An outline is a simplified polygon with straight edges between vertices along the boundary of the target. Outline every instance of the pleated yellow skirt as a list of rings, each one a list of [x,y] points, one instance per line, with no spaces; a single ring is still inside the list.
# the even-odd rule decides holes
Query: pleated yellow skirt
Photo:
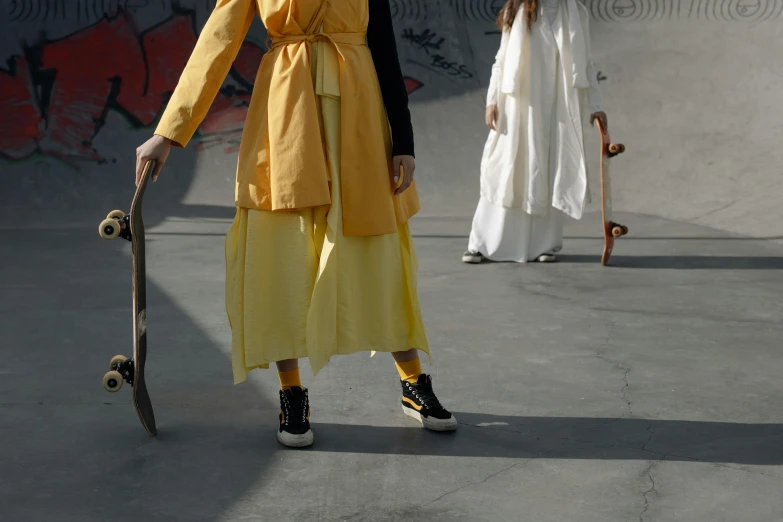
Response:
[[[235,383],[244,382],[249,370],[268,367],[269,363],[296,358],[309,358],[314,375],[334,356],[362,351],[393,352],[416,348],[430,354],[417,292],[417,260],[408,224],[401,225],[397,233],[366,237],[345,237],[342,232],[340,177],[340,99],[319,96],[330,173],[332,202],[330,206],[299,211],[277,212],[239,208],[226,237],[226,308],[232,331],[232,363]]]

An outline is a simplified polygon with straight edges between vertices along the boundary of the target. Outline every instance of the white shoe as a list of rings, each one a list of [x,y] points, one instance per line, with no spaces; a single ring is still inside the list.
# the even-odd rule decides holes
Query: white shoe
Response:
[[[465,252],[462,256],[462,262],[470,264],[478,264],[483,262],[484,256],[479,252],[470,251],[470,250]]]
[[[557,256],[553,253],[544,253],[537,257],[536,260],[537,262],[546,263],[553,263],[557,261]]]

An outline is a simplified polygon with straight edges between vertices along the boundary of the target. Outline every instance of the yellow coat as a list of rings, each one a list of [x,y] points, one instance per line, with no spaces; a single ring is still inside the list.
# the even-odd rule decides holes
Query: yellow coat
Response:
[[[389,126],[372,57],[365,40],[368,21],[368,0],[219,0],[204,28],[155,133],[170,139],[183,148],[192,137],[225,79],[256,13],[262,18],[272,42],[272,49],[265,54],[258,71],[241,141],[237,171],[235,200],[237,207],[267,210],[302,209],[330,204],[330,178],[315,94],[341,98],[341,183],[343,231],[346,236],[365,236],[392,233],[418,211],[419,203],[415,185],[399,196],[394,196],[391,178],[391,140]],[[339,68],[339,86],[329,81],[330,75],[310,69],[313,47],[316,43],[326,53],[318,66]]]

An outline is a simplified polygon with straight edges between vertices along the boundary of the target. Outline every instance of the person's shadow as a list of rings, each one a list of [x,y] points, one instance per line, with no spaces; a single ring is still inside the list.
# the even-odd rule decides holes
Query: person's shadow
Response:
[[[632,418],[514,417],[474,413],[454,412],[461,425],[457,432],[444,434],[428,432],[418,427],[379,427],[363,425],[318,424],[319,441],[311,451],[462,457],[518,458],[553,458],[615,460],[673,460],[748,465],[783,465],[783,424],[760,424],[673,420],[653,420]]]

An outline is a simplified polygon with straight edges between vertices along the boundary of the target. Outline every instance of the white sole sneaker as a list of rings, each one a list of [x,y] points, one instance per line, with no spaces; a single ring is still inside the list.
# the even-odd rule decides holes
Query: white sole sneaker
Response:
[[[312,430],[308,430],[305,434],[292,434],[285,432],[277,431],[277,440],[286,447],[297,448],[307,447],[313,444],[314,437]]]
[[[420,413],[413,409],[402,406],[403,413],[408,416],[418,421],[427,429],[440,432],[455,431],[458,424],[456,418],[452,415],[450,419],[439,419],[428,417],[423,417]]]
[[[542,254],[536,258],[536,261],[542,263],[552,263],[557,262],[557,258],[558,257],[553,254]]]
[[[483,262],[484,256],[480,253],[465,252],[461,259],[463,263],[472,264],[479,264]]]

